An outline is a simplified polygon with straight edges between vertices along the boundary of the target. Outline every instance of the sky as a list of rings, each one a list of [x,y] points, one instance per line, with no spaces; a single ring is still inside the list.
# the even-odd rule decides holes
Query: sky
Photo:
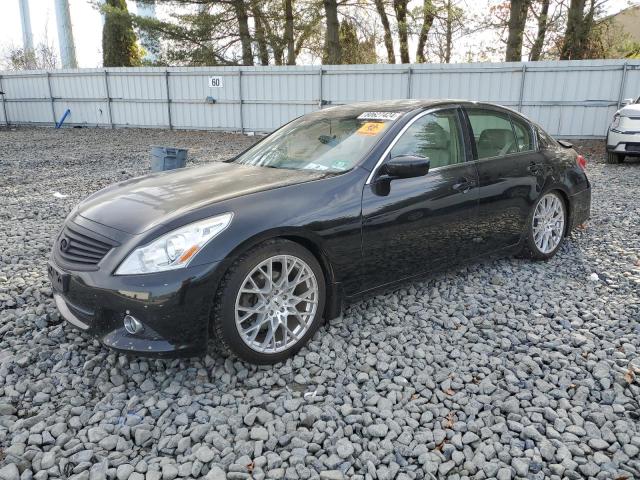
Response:
[[[101,16],[95,5],[95,0],[69,0],[78,66],[84,68],[101,67],[101,42],[102,20]],[[42,41],[46,41],[58,48],[54,0],[29,0],[31,22],[35,46]],[[2,7],[2,14],[0,18],[0,56],[10,47],[22,47],[22,35],[19,10],[19,0],[0,0]],[[614,13],[625,8],[630,4],[629,0],[610,0],[608,4],[609,13]],[[491,0],[471,0],[469,3],[479,10],[485,9]],[[135,2],[128,0],[128,8],[133,12],[138,11]]]

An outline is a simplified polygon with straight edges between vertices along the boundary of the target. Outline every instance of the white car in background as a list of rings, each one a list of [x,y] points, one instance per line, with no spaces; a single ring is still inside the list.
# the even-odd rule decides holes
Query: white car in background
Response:
[[[607,154],[607,163],[615,164],[620,163],[624,160],[625,156],[640,156],[640,96],[636,99],[628,99],[623,101],[624,107],[616,112],[607,132],[606,146]]]

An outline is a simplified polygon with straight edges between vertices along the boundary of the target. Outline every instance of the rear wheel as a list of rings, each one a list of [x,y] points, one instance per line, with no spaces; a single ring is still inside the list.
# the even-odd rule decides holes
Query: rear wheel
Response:
[[[608,164],[618,164],[622,162],[624,158],[624,156],[614,152],[607,152],[607,159],[606,159]]]
[[[218,290],[214,307],[213,328],[219,349],[224,353],[231,353],[244,360],[260,364],[271,364],[284,360],[299,350],[309,339],[320,325],[325,302],[325,284],[322,269],[314,256],[299,244],[283,239],[276,239],[259,245],[240,257],[228,271]]]
[[[522,254],[527,257],[537,260],[545,260],[553,257],[563,242],[567,219],[567,212],[565,203],[558,192],[552,191],[546,193],[539,198],[533,208],[528,222],[524,248]]]

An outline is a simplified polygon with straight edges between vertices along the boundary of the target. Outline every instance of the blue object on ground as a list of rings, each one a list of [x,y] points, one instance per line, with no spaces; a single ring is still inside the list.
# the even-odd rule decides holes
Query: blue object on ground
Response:
[[[187,154],[188,150],[179,148],[158,146],[152,146],[151,171],[156,172],[170,170],[179,168],[183,168],[186,164]]]
[[[70,113],[70,109],[67,109],[64,113],[60,120],[57,122],[55,128],[58,129],[60,128],[67,117],[71,112]]]

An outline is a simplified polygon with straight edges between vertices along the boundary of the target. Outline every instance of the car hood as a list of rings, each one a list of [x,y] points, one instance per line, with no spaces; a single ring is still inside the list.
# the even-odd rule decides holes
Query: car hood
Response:
[[[640,117],[640,104],[630,104],[620,109],[618,112],[621,116],[632,117]]]
[[[130,234],[138,234],[158,225],[169,221],[191,210],[228,199],[261,191],[322,178],[326,173],[307,171],[267,168],[228,163],[215,162],[204,166],[157,173],[117,183],[95,193],[83,201],[78,208],[78,214],[85,218]]]

